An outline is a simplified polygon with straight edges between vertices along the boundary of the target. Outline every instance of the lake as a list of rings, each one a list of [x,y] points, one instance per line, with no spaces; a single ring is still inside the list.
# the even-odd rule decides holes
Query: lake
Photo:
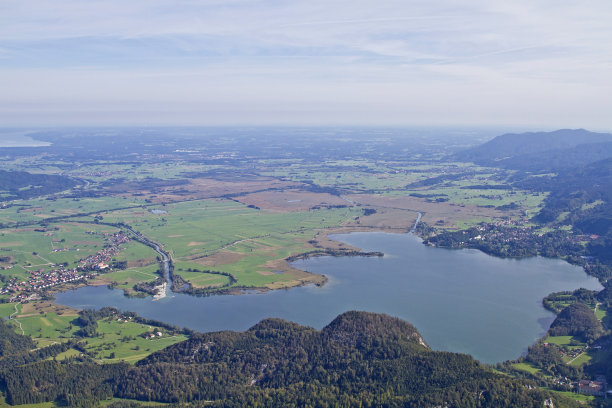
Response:
[[[0,148],[9,147],[33,147],[50,146],[52,143],[36,140],[34,139],[28,134],[33,132],[32,131],[17,129],[0,129]]]
[[[559,260],[538,257],[523,259],[503,259],[490,256],[476,250],[454,250],[426,247],[415,235],[368,232],[335,235],[331,237],[367,251],[382,251],[385,257],[323,257],[304,260],[293,263],[296,268],[327,275],[330,281],[322,287],[311,286],[260,293],[199,297],[177,294],[158,300],[123,297],[123,291],[91,286],[55,295],[58,303],[78,308],[99,308],[107,306],[133,311],[142,316],[201,331],[244,330],[266,317],[278,317],[320,329],[341,313],[348,310],[361,310],[386,313],[408,321],[415,325],[433,349],[469,353],[486,364],[517,358],[545,332],[555,316],[542,307],[542,299],[551,292],[584,288],[601,290],[597,279],[587,276],[581,268]]]

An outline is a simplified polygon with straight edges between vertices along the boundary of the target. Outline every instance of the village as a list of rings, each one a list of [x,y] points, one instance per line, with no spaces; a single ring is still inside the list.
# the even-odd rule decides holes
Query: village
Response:
[[[112,233],[104,233],[106,244],[104,248],[96,253],[80,260],[77,268],[69,268],[66,263],[61,265],[52,265],[52,269],[47,271],[40,269],[33,271],[29,271],[30,275],[28,280],[24,281],[14,277],[9,279],[6,283],[0,290],[0,294],[5,294],[12,295],[9,300],[11,302],[19,302],[33,299],[33,296],[38,296],[41,292],[54,286],[66,283],[94,278],[97,273],[111,269],[110,263],[113,256],[122,251],[120,246],[129,242],[130,238],[122,232]],[[53,249],[53,251],[58,252],[66,249]]]

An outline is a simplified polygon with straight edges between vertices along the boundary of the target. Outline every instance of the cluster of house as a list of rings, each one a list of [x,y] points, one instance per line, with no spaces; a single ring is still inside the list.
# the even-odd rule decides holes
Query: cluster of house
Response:
[[[162,337],[163,335],[163,333],[159,331],[151,333],[143,333],[142,336],[147,339],[152,339],[158,337]]]
[[[476,228],[481,234],[469,239],[472,240],[483,240],[509,242],[517,240],[521,240],[525,242],[533,237],[535,230],[533,227],[525,227],[523,221],[519,220],[504,219],[493,223],[485,223]],[[592,241],[600,237],[596,235],[570,235],[566,238],[571,242],[577,244],[581,244]],[[521,228],[511,228],[497,229],[497,227],[509,227],[507,226],[523,227]],[[542,236],[543,232],[537,235]]]
[[[520,220],[518,219],[514,219],[506,218],[501,220],[497,221],[493,224],[485,224],[488,225],[494,225],[498,227],[503,226],[522,226],[526,223],[529,222],[529,219]],[[484,232],[484,227],[483,230]]]
[[[598,396],[606,396],[607,390],[607,384],[605,376],[599,376],[594,380],[581,380],[573,384],[577,391],[582,394]]]
[[[594,380],[585,380],[573,381],[566,377],[559,376],[552,381],[556,384],[570,386],[574,391],[582,394],[603,397],[605,397],[607,393],[607,382],[605,376],[599,376]]]
[[[572,359],[577,357],[584,352],[585,352],[585,348],[580,347],[580,348],[560,349],[559,351],[562,356]],[[588,348],[588,347],[589,346],[585,347]]]
[[[491,241],[496,241],[509,242],[519,240],[528,240],[532,238],[533,234],[533,227],[521,228],[507,228],[499,231],[496,227],[515,225],[521,225],[518,221],[505,220],[494,223],[496,224],[488,223],[478,227],[477,230],[482,233],[470,239],[471,240],[480,240],[485,239]]]
[[[112,234],[104,233],[106,234],[109,245],[104,248],[100,251],[83,259],[79,263],[79,268],[83,270],[103,270],[109,268],[108,261],[121,250],[120,245],[124,244],[130,241],[129,237],[121,232]]]
[[[129,242],[129,237],[120,232],[112,234],[105,234],[109,245],[96,253],[80,261],[78,268],[68,268],[64,266],[58,267],[46,272],[42,269],[34,271],[30,271],[30,276],[27,281],[22,281],[16,278],[10,279],[0,290],[0,294],[13,294],[10,300],[11,302],[27,300],[31,294],[64,283],[72,282],[84,279],[92,278],[95,274],[83,274],[80,272],[87,271],[104,270],[109,268],[108,261],[121,250],[119,245]]]
[[[59,284],[76,281],[90,277],[89,275],[83,275],[78,273],[76,269],[70,269],[62,267],[46,272],[42,270],[32,271],[31,275],[27,281],[21,281],[16,278],[10,279],[0,291],[0,294],[15,294],[9,301],[22,301],[27,299],[32,292],[36,292]]]

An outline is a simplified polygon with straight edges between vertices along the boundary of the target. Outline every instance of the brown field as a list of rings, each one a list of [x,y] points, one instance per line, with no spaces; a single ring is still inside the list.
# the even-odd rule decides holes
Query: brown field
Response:
[[[212,267],[218,265],[231,264],[237,262],[241,259],[247,256],[247,254],[245,254],[229,251],[221,251],[209,256],[195,256],[187,258],[187,259],[204,266]]]
[[[284,190],[280,191],[267,191],[254,193],[235,198],[246,205],[253,205],[265,210],[279,212],[297,212],[306,211],[315,206],[327,206],[348,205],[348,202],[336,196],[325,193],[316,193],[298,190]]]
[[[293,280],[276,282],[266,285],[266,288],[271,289],[277,289],[286,288],[308,284],[315,284],[320,285],[326,282],[328,280],[325,276],[307,272],[293,268],[293,267],[283,259],[282,260],[268,261],[264,266],[269,269],[267,272],[273,273],[273,271],[282,271],[284,275],[294,278]],[[259,271],[259,273],[266,274]]]
[[[18,211],[20,212],[34,212],[39,210],[43,210],[43,207],[33,207],[29,208],[25,208]]]
[[[376,209],[377,213],[366,216],[362,215],[356,220],[352,221],[346,225],[349,225],[364,228],[386,230],[400,230],[397,232],[407,232],[413,227],[417,217],[417,212],[412,210],[401,209],[372,206],[368,206]]]
[[[77,316],[78,312],[74,309],[62,305],[56,304],[51,301],[39,301],[33,302],[26,303],[22,305],[21,313],[16,317],[25,317],[29,316],[38,315],[42,313],[54,313],[67,316]]]
[[[151,189],[147,189],[137,183],[127,183],[114,185],[107,191],[111,194],[127,197],[131,197],[134,193],[141,194],[150,199],[154,203],[163,203],[190,200],[213,198],[229,195],[260,191],[275,188],[284,188],[298,185],[296,183],[265,177],[252,177],[247,180],[242,181],[224,180],[219,180],[207,178],[202,178],[190,179],[188,184],[173,186],[168,186]]]
[[[19,246],[23,245],[23,242],[18,241],[14,241],[12,242],[8,242],[0,243],[0,247],[10,247]]]
[[[449,228],[455,228],[457,220],[465,220],[483,218],[501,219],[509,217],[512,213],[500,211],[492,208],[486,208],[473,205],[460,205],[449,203],[431,203],[419,198],[411,197],[385,197],[376,195],[364,194],[358,195],[349,195],[348,198],[360,204],[369,206],[378,210],[379,208],[416,211],[423,213],[423,221],[429,224]]]
[[[156,258],[152,257],[150,258],[146,258],[135,260],[129,260],[127,264],[127,268],[142,267],[144,267],[157,263],[157,262]]]
[[[343,228],[335,228],[330,230],[322,231],[317,234],[313,240],[312,247],[319,249],[344,250],[360,250],[360,248],[354,247],[345,243],[338,241],[330,239],[328,235],[337,234],[348,233],[352,232],[361,231],[364,229],[357,227],[347,227]],[[306,251],[310,249],[306,247],[303,249]]]
[[[192,241],[188,243],[188,247],[198,246],[206,244],[204,243],[206,242],[202,242]]]

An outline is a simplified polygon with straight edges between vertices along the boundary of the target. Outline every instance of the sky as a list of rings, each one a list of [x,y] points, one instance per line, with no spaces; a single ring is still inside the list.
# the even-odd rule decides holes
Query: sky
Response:
[[[598,130],[612,130],[612,2],[608,0],[405,0],[399,1],[325,0],[293,1],[271,0],[1,0],[0,5],[0,126],[98,125],[259,125],[520,126],[538,128],[580,127]]]

